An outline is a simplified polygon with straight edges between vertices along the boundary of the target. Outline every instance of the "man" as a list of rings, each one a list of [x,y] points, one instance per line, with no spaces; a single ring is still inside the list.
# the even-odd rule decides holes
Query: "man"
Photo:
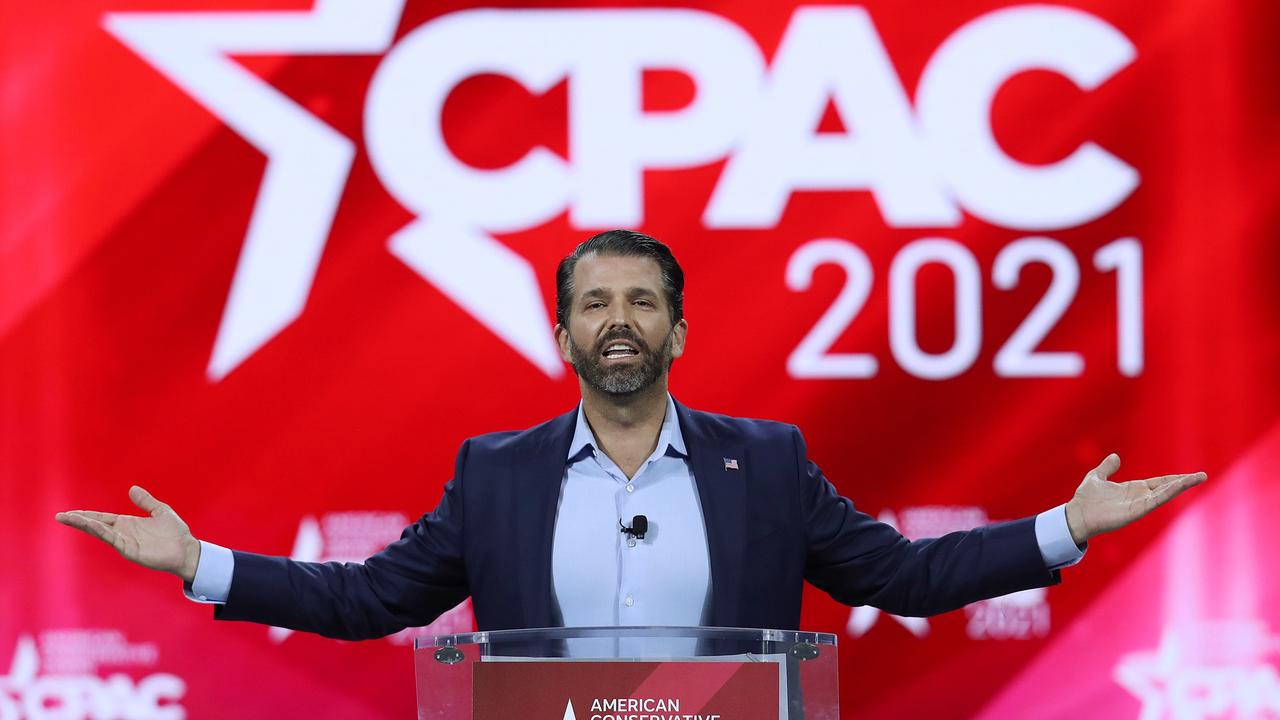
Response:
[[[913,542],[854,508],[807,458],[803,439],[795,426],[695,412],[676,403],[667,392],[669,367],[684,351],[688,325],[682,314],[684,275],[666,245],[637,232],[616,230],[594,235],[558,266],[556,340],[579,377],[582,400],[577,410],[527,430],[474,437],[463,443],[441,503],[386,549],[361,564],[309,563],[232,551],[197,540],[174,511],[135,485],[129,495],[147,518],[88,511],[60,512],[55,519],[106,541],[129,560],[181,576],[192,599],[217,603],[215,618],[259,622],[348,639],[370,638],[425,624],[470,595],[481,630],[562,625],[695,625],[797,628],[805,579],[849,605],[870,604],[900,615],[931,615],[985,598],[1059,582],[1059,568],[1078,561],[1089,538],[1128,524],[1206,478],[1199,472],[1116,484],[1108,479],[1120,466],[1114,453],[1088,473],[1070,501],[1038,516]],[[643,539],[619,530],[639,514],[650,520]]]

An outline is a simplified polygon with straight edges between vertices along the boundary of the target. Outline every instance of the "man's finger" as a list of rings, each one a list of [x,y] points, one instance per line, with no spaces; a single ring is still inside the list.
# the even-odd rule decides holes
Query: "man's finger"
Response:
[[[1204,482],[1207,476],[1202,472],[1197,473],[1185,474],[1176,474],[1156,477],[1142,481],[1148,489],[1154,492],[1160,491],[1172,484],[1180,484],[1184,486],[1181,489],[1189,488]]]
[[[1202,483],[1208,477],[1203,473],[1165,476],[1148,480],[1148,488],[1152,491],[1150,508],[1153,509],[1167,502],[1188,489]],[[1154,487],[1150,483],[1157,483]]]
[[[117,546],[118,533],[101,521],[83,515],[81,511],[74,511],[67,513],[60,513],[56,516],[59,521],[71,527],[78,529],[115,547]]]
[[[149,515],[153,517],[163,508],[163,504],[155,498],[147,491],[140,486],[134,485],[129,490],[129,498],[134,504]]]
[[[79,529],[84,529],[87,519],[84,514],[87,511],[76,510],[72,511],[60,512],[55,515],[55,520],[65,525]]]
[[[1106,480],[1120,468],[1120,457],[1114,453],[1110,453],[1092,472],[1102,480]]]
[[[113,513],[84,510],[75,510],[68,512],[84,517],[95,519],[109,525],[114,525],[120,515]],[[56,519],[60,516],[69,513],[60,513],[54,518]]]

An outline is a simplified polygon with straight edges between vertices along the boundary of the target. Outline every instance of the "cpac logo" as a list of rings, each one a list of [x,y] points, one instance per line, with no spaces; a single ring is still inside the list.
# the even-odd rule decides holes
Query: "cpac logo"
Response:
[[[120,631],[71,629],[41,632],[39,644],[31,635],[19,636],[8,675],[0,677],[0,720],[36,720],[57,718],[61,720],[96,720],[102,718],[125,720],[183,720],[187,712],[180,702],[188,690],[185,681],[176,675],[160,672],[145,675],[136,681],[125,673],[116,672],[104,677],[98,674],[100,665],[153,667],[158,661],[158,651],[154,643],[130,643]]]
[[[1105,214],[1130,195],[1139,182],[1136,170],[1090,141],[1057,163],[1030,167],[1002,153],[988,121],[993,97],[1008,79],[1028,69],[1050,70],[1091,91],[1134,60],[1135,48],[1116,28],[1083,11],[1043,5],[1007,8],[980,17],[959,28],[935,50],[910,102],[868,14],[860,7],[800,7],[794,14],[770,63],[747,33],[724,17],[693,9],[471,10],[449,14],[419,26],[391,47],[405,0],[320,0],[307,12],[108,14],[103,25],[113,34],[266,155],[268,160],[208,369],[211,380],[221,379],[301,314],[355,153],[354,143],[230,59],[230,54],[386,54],[368,87],[364,126],[366,147],[381,183],[418,218],[388,238],[391,251],[551,378],[563,374],[536,276],[529,263],[492,235],[536,227],[567,210],[575,227],[635,226],[644,223],[643,171],[688,167],[729,158],[702,216],[707,228],[775,227],[792,193],[801,190],[869,191],[891,227],[947,227],[959,224],[964,210],[1001,227],[1039,231],[1077,226]],[[569,78],[569,161],[540,146],[504,169],[479,169],[462,164],[447,148],[440,123],[443,103],[459,82],[484,72],[506,75],[537,94]],[[693,79],[697,92],[690,105],[675,111],[643,112],[641,78],[647,68],[677,69]],[[853,133],[817,134],[826,103],[832,101]]]
[[[1280,658],[1280,635],[1272,634],[1265,621],[1258,619],[1239,619],[1195,622],[1166,628],[1157,650],[1128,653],[1120,659],[1113,671],[1113,679],[1141,701],[1140,720],[1232,718],[1272,718],[1280,716],[1280,672],[1276,663]]]

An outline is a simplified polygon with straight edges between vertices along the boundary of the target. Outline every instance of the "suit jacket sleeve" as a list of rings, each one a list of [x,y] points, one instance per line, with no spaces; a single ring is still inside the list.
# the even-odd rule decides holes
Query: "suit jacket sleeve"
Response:
[[[1046,568],[1035,537],[1034,517],[995,524],[933,538],[909,541],[892,527],[856,510],[852,502],[840,495],[814,462],[808,461],[804,441],[798,429],[793,429],[793,441],[801,489],[801,508],[807,535],[806,579],[846,605],[871,605],[902,616],[926,616],[949,611],[976,601],[1034,587],[1042,587],[1059,582],[1059,574]]]
[[[400,539],[362,563],[313,563],[235,551],[235,566],[227,603],[214,609],[219,620],[244,620],[315,633],[339,639],[358,640],[384,636],[410,626],[425,625],[470,595],[463,558],[463,478],[470,441],[465,441],[458,454],[453,478],[435,510],[404,530]]]

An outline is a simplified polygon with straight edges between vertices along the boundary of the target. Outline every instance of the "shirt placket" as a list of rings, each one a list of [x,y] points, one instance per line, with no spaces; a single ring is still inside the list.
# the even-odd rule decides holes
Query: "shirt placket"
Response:
[[[617,576],[617,591],[615,595],[615,622],[620,625],[634,625],[641,599],[637,592],[638,581],[632,559],[635,553],[643,548],[641,542],[629,535],[619,532],[616,540]],[[631,510],[631,500],[640,487],[639,483],[660,455],[656,450],[645,462],[633,478],[628,479],[618,466],[606,456],[598,454],[596,458],[604,470],[618,484],[614,494],[616,513],[622,523],[629,523],[634,516]]]

